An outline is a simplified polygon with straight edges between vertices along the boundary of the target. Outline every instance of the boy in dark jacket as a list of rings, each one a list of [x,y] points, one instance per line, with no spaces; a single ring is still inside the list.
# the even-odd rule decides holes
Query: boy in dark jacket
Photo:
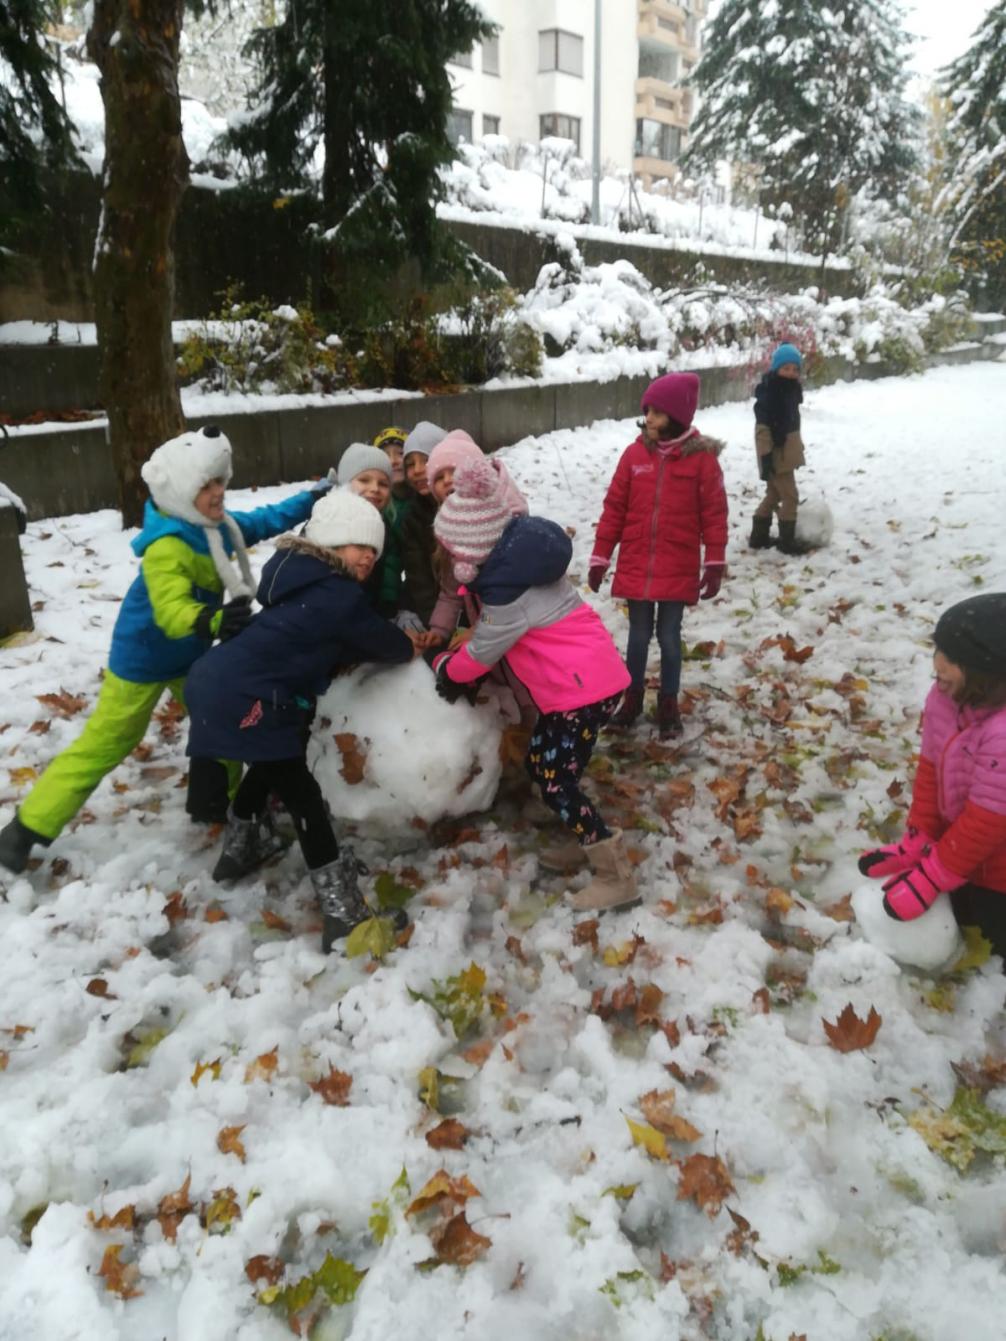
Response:
[[[358,867],[350,849],[339,850],[320,788],[306,763],[306,747],[316,696],[326,689],[335,668],[365,661],[408,662],[415,653],[411,638],[373,610],[362,587],[384,545],[384,524],[378,511],[361,497],[338,489],[319,502],[302,536],[283,536],[262,574],[258,597],[263,609],[239,636],[218,646],[194,665],[185,684],[191,722],[188,752],[192,757],[227,757],[250,765],[232,803],[222,853],[212,874],[217,881],[239,879],[280,851],[267,804],[274,792],[293,818],[299,842],[324,915],[323,949],[327,953],[335,940],[372,915],[357,886]]]
[[[772,356],[769,371],[763,375],[755,390],[755,439],[760,477],[766,484],[765,494],[754,515],[749,546],[757,549],[771,546],[770,530],[773,513],[778,512],[779,522],[778,548],[784,553],[794,555],[806,552],[806,547],[796,542],[795,531],[799,499],[794,472],[806,461],[800,429],[801,424],[800,407],[803,398],[800,380],[802,357],[795,345],[785,343],[778,346]]]

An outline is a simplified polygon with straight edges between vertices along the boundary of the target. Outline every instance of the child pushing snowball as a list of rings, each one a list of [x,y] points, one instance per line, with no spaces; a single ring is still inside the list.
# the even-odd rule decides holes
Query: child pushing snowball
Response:
[[[643,421],[639,437],[623,452],[606,494],[588,570],[588,586],[597,593],[617,545],[619,551],[611,595],[627,600],[629,619],[627,662],[632,682],[611,724],[622,729],[631,726],[643,710],[649,646],[655,625],[660,654],[660,683],[657,708],[658,731],[663,738],[682,733],[678,699],[682,662],[681,629],[684,606],[717,596],[724,573],[727,532],[727,500],[718,456],[724,444],[701,434],[692,423],[698,405],[700,384],[695,373],[671,373],[652,382],[642,398]]]
[[[181,434],[156,449],[140,471],[152,497],[146,504],[142,529],[131,544],[142,565],[122,603],[114,629],[108,664],[97,702],[79,738],[53,760],[0,835],[0,863],[15,874],[25,870],[33,844],[49,845],[78,812],[98,783],[140,743],[158,701],[166,689],[184,706],[183,681],[190,667],[218,638],[227,639],[249,623],[255,586],[246,547],[305,521],[324,486],[244,514],[225,511],[225,491],[232,474],[232,446],[218,428],[211,426]],[[224,765],[210,756],[190,769],[187,809],[195,820],[223,821],[228,803],[228,774]]]
[[[806,552],[808,547],[796,540],[796,526],[799,502],[795,473],[805,462],[800,409],[803,397],[800,379],[802,356],[794,344],[782,343],[773,352],[769,369],[762,377],[755,390],[755,441],[760,477],[765,484],[765,494],[754,514],[749,546],[756,549],[769,547],[773,543],[770,534],[773,514],[777,512],[779,520],[778,550],[788,555],[798,555]]]
[[[447,431],[428,421],[421,421],[408,435],[403,446],[406,498],[403,504],[404,516],[401,522],[401,556],[403,575],[401,610],[408,613],[415,627],[426,629],[440,592],[439,580],[434,570],[433,558],[436,547],[433,524],[438,504],[427,477],[427,462],[433,449],[448,436]]]
[[[302,536],[283,536],[263,571],[258,596],[263,610],[239,636],[217,647],[193,667],[185,686],[191,717],[189,753],[194,759],[223,755],[249,764],[228,816],[223,849],[212,875],[216,881],[235,880],[251,873],[281,850],[267,802],[274,793],[290,814],[324,917],[323,950],[372,915],[358,888],[358,864],[350,849],[338,846],[319,785],[306,764],[306,747],[316,696],[326,689],[336,668],[371,661],[403,664],[416,653],[411,638],[372,609],[363,589],[384,544],[384,523],[375,508],[357,495],[338,489],[319,502]]]
[[[337,484],[370,503],[380,514],[384,531],[383,550],[364,586],[373,605],[383,616],[393,617],[398,610],[401,587],[401,568],[398,533],[394,523],[395,513],[391,496],[393,473],[391,460],[383,450],[370,445],[355,443],[345,449],[337,465]]]
[[[389,426],[376,435],[372,445],[386,453],[392,465],[392,496],[396,503],[407,498],[407,493],[403,461],[405,440],[407,435],[405,430],[396,426]]]
[[[434,523],[436,536],[452,560],[454,575],[480,609],[472,638],[458,650],[431,655],[439,693],[450,702],[465,694],[501,663],[527,687],[539,711],[524,765],[546,804],[573,833],[577,853],[584,853],[594,872],[593,881],[571,899],[575,909],[602,909],[626,906],[637,901],[636,885],[620,830],[611,831],[578,784],[601,731],[629,680],[628,672],[598,615],[583,601],[566,576],[572,553],[571,540],[557,523],[543,518],[513,514],[506,484],[489,459],[478,457],[460,462]],[[553,851],[551,864],[566,865],[568,852]]]

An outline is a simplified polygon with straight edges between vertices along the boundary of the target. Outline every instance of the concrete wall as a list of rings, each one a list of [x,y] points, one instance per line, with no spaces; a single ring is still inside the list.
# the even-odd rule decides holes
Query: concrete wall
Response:
[[[608,382],[552,383],[490,390],[474,389],[452,396],[438,396],[237,413],[215,419],[234,447],[234,486],[245,487],[301,480],[327,472],[350,442],[371,440],[380,429],[393,422],[409,429],[422,419],[465,430],[489,452],[528,437],[608,419],[622,420],[639,414],[641,397],[649,377],[621,377]],[[3,449],[3,481],[22,497],[32,520],[117,506],[117,485],[114,464],[103,423],[89,423],[9,437]],[[750,398],[752,377],[747,365],[701,369],[703,407]],[[824,361],[819,383],[892,375],[883,364],[856,365],[837,358]],[[930,356],[930,365],[998,358],[1003,346],[989,342]]]
[[[17,523],[17,515],[13,507],[0,505],[0,571],[3,575],[3,580],[0,584],[0,640],[14,633],[33,629],[33,621],[21,555]]]

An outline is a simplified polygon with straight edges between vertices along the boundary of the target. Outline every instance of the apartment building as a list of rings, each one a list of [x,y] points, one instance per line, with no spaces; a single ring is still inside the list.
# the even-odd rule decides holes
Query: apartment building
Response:
[[[498,36],[451,61],[450,71],[455,87],[452,136],[472,142],[487,134],[503,133],[514,141],[559,136],[573,140],[581,157],[591,157],[593,140],[595,0],[482,0],[482,8],[499,26]],[[601,11],[601,161],[641,176],[646,187],[675,175],[692,116],[694,92],[681,86],[699,58],[701,25],[709,0],[599,0]]]

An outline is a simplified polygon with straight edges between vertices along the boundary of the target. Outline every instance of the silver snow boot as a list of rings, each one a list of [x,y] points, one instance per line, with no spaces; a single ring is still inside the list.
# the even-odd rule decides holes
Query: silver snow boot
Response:
[[[212,877],[218,883],[238,880],[254,871],[284,851],[290,845],[274,829],[271,811],[267,808],[260,816],[247,820],[235,817],[232,807],[228,814],[222,853],[213,870]]]

